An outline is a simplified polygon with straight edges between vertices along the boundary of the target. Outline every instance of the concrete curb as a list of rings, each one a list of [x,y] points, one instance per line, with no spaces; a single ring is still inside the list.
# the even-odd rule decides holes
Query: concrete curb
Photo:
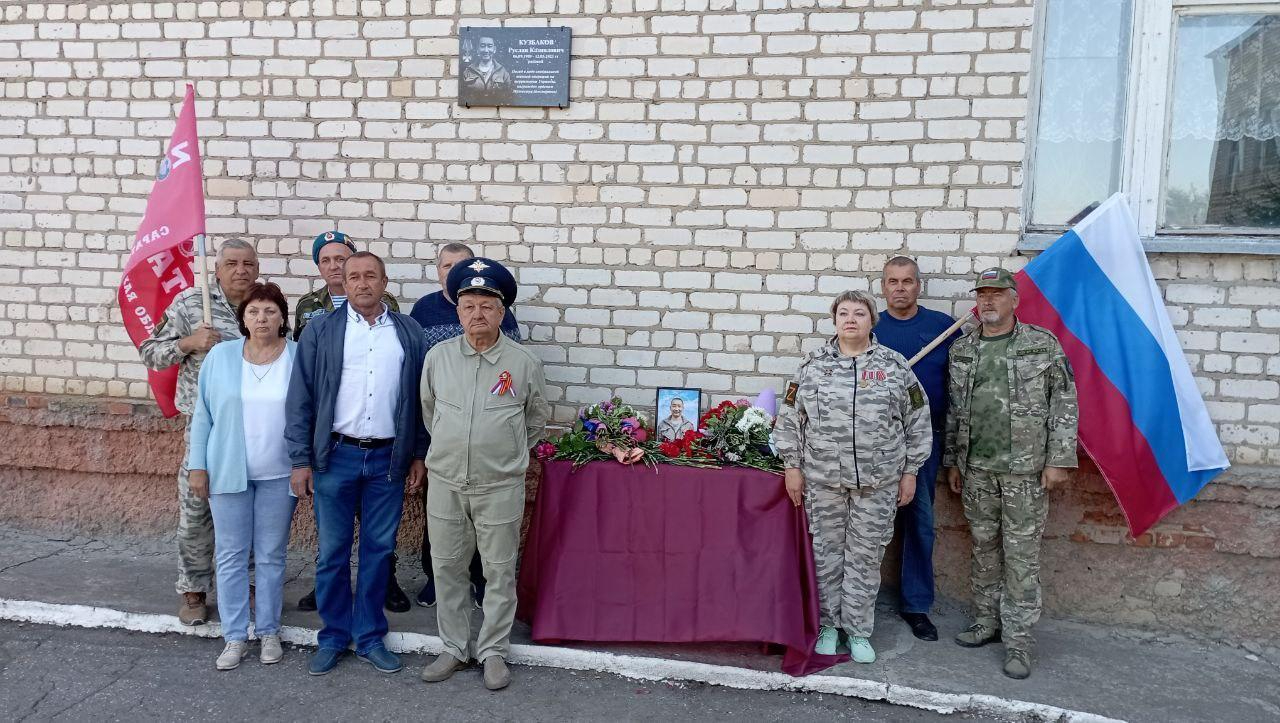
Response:
[[[774,690],[839,695],[950,714],[959,713],[992,716],[1010,720],[1061,723],[1124,723],[1116,719],[1069,709],[989,695],[945,693],[845,676],[818,675],[796,678],[788,674],[709,664],[539,645],[512,645],[509,662],[515,664],[607,673],[637,680],[697,682],[745,690]],[[156,634],[172,633],[207,638],[221,638],[220,625],[214,623],[193,627],[181,625],[176,616],[122,611],[110,608],[0,599],[0,620],[62,626],[117,629]],[[396,653],[438,654],[443,646],[439,637],[417,633],[393,632],[386,637],[387,648]],[[315,647],[318,630],[286,625],[281,630],[281,640],[297,645]]]

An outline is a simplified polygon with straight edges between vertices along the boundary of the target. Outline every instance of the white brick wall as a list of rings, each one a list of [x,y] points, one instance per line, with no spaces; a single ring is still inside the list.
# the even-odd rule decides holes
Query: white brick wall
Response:
[[[846,0],[668,0],[644,2],[502,0],[332,0],[325,2],[6,3],[0,9],[0,374],[6,390],[146,398],[145,374],[123,332],[114,290],[185,80],[196,82],[212,235],[249,237],[263,250],[263,270],[296,296],[311,287],[310,237],[337,224],[389,259],[393,291],[407,304],[434,288],[435,246],[459,239],[516,267],[522,287],[517,315],[546,366],[559,419],[608,393],[651,405],[653,385],[699,385],[720,399],[776,388],[829,329],[828,299],[845,288],[871,288],[884,260],[897,252],[917,256],[926,274],[927,305],[954,311],[967,308],[968,276],[990,265],[1022,266],[1011,254],[1018,236],[1031,10],[1027,0],[962,3]],[[1270,258],[1167,255],[1152,258],[1180,336],[1234,462],[1280,464],[1280,267]],[[572,105],[564,110],[456,107],[457,26],[509,14],[511,25],[570,25],[574,32]]]

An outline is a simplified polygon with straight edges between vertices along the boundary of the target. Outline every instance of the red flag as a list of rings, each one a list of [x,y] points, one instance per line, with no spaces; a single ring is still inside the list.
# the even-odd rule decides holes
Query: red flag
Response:
[[[194,254],[192,238],[205,233],[205,216],[200,157],[198,147],[193,88],[189,83],[175,129],[163,157],[118,290],[118,299],[127,332],[136,347],[149,337],[176,295],[195,283],[191,261]],[[178,413],[175,404],[178,365],[166,369],[147,373],[153,393],[164,416],[171,417]]]

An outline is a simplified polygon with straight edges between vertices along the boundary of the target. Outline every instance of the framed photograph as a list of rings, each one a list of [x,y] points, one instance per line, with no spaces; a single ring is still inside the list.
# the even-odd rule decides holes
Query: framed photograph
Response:
[[[572,33],[569,27],[519,27],[461,26],[459,33],[459,74],[458,101],[464,107],[493,106],[567,107],[569,103],[569,85]]]
[[[655,422],[657,435],[661,442],[672,441],[681,437],[688,431],[697,429],[701,411],[701,390],[694,388],[671,388],[659,387],[657,391]]]

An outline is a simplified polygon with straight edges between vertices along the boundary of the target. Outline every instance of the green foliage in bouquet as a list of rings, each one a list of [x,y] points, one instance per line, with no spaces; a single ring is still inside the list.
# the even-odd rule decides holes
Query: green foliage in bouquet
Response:
[[[769,441],[773,420],[767,411],[743,399],[736,402],[726,401],[706,412],[699,421],[701,436],[696,443],[697,447],[722,464],[747,467],[769,472],[781,472],[783,468],[781,459],[772,452]]]

